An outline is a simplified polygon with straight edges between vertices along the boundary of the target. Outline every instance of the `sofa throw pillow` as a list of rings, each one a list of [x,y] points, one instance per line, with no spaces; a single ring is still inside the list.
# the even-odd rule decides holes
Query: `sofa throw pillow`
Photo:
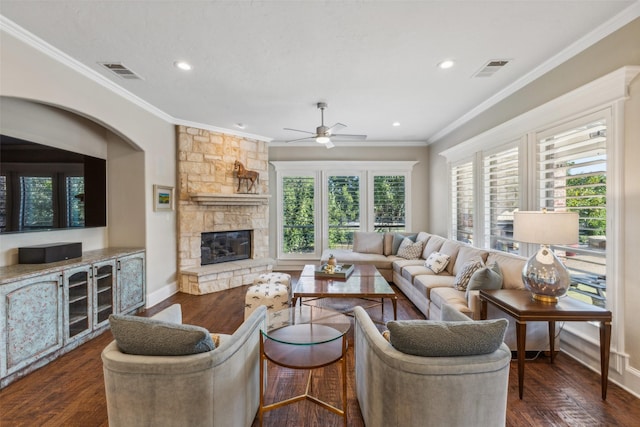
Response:
[[[503,277],[501,269],[496,261],[474,272],[469,281],[466,292],[467,300],[469,291],[483,289],[501,289],[503,284]]]
[[[423,242],[414,242],[409,238],[404,238],[397,252],[397,256],[402,258],[411,260],[415,259],[419,259],[421,255],[423,246]]]
[[[431,270],[436,274],[443,272],[450,260],[450,255],[442,254],[438,252],[432,252],[429,256],[425,262],[425,266]]]
[[[503,342],[508,322],[505,318],[479,321],[460,321],[448,322],[424,320],[416,320],[394,321],[387,322],[387,327],[390,332],[390,341],[393,347],[404,353],[418,356],[431,357],[470,356],[492,353],[497,350]]]
[[[383,254],[383,247],[384,249],[383,240],[384,234],[376,232],[354,232],[354,236],[353,249],[354,252],[375,254]]]
[[[417,234],[405,235],[398,233],[394,233],[393,238],[392,246],[392,250],[391,254],[393,255],[397,255],[399,248],[401,244],[405,238],[409,238],[412,242],[416,242]]]
[[[201,353],[213,350],[215,346],[210,333],[204,328],[197,326],[172,323],[159,320],[135,316],[114,314],[109,317],[110,328],[121,352],[129,354],[157,356],[177,356]]]
[[[467,261],[456,275],[454,283],[454,288],[460,291],[466,291],[469,282],[472,275],[478,270],[485,266],[482,260],[479,256],[476,256]]]

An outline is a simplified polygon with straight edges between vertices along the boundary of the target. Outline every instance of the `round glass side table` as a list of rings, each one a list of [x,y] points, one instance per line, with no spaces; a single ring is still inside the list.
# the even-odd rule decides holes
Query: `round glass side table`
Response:
[[[299,306],[268,313],[267,327],[261,330],[260,351],[260,397],[259,420],[261,426],[264,413],[302,400],[309,400],[343,417],[345,427],[347,423],[347,401],[346,362],[347,340],[345,335],[351,327],[351,318],[341,313],[330,309],[307,306]],[[265,405],[264,388],[267,374],[266,367],[267,360],[277,365],[292,369],[310,370],[305,393],[288,399]],[[332,364],[337,362],[341,363],[342,381],[342,410],[312,395],[312,370]]]

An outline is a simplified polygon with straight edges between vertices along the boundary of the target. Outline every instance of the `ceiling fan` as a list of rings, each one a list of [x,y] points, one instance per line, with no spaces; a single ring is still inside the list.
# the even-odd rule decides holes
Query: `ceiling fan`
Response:
[[[317,108],[321,110],[321,125],[317,127],[315,133],[291,128],[284,128],[284,129],[298,132],[302,132],[311,135],[305,137],[287,141],[287,143],[314,139],[317,143],[324,144],[328,150],[329,149],[334,147],[332,140],[333,138],[340,139],[363,140],[367,138],[367,135],[340,134],[334,133],[337,131],[346,127],[347,126],[341,123],[337,123],[330,127],[324,126],[324,111],[327,107],[327,104],[323,102],[317,102]]]

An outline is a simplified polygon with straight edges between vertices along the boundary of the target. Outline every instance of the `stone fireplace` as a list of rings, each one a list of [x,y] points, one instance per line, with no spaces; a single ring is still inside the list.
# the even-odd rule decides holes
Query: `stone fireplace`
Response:
[[[178,126],[178,184],[176,192],[179,242],[178,257],[180,291],[192,294],[205,294],[252,283],[258,275],[272,270],[274,260],[269,258],[268,177],[268,154],[266,142],[185,126]],[[250,230],[250,239],[245,244],[248,255],[238,259],[228,259],[224,262],[203,262],[203,233],[227,233],[226,248],[219,253],[232,252],[238,243],[234,232]],[[237,192],[238,183],[234,173],[234,163],[237,159],[248,169],[257,171],[259,175],[255,190],[250,193]]]

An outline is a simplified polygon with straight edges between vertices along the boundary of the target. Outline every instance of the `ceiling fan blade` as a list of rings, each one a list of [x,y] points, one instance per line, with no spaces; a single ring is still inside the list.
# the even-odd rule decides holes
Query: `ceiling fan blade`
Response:
[[[284,130],[288,130],[293,131],[306,133],[312,135],[316,135],[316,133],[312,132],[310,132],[302,130],[295,129],[289,128],[284,128]]]
[[[335,145],[330,141],[328,143],[324,144],[328,150],[329,149],[330,149],[334,147]]]
[[[332,134],[332,138],[344,139],[361,140],[365,140],[367,137],[367,135],[349,134]]]
[[[306,140],[313,140],[315,138],[315,134],[312,135],[312,136],[300,138],[292,140],[285,141],[286,143],[290,143],[295,142]]]
[[[341,123],[337,123],[335,124],[326,131],[330,133],[330,134],[334,134],[335,132],[347,127],[347,126]]]

